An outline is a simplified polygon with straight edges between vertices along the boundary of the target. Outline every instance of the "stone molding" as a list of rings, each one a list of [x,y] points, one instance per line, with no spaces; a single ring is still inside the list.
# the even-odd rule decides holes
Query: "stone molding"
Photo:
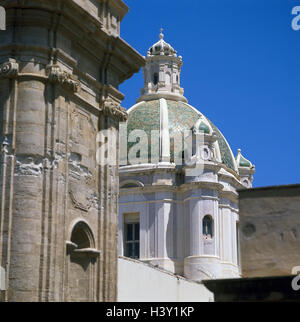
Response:
[[[76,93],[80,90],[81,85],[79,80],[73,75],[65,71],[61,70],[60,66],[56,65],[50,65],[46,67],[46,71],[48,78],[51,83],[57,83],[63,86],[63,87]]]
[[[14,78],[18,76],[19,70],[19,65],[16,61],[15,59],[10,58],[8,61],[0,65],[0,78]]]
[[[111,116],[111,117],[120,121],[124,121],[125,122],[127,120],[128,116],[126,109],[121,107],[120,104],[113,100],[112,98],[108,97],[104,102],[101,111],[107,116]]]

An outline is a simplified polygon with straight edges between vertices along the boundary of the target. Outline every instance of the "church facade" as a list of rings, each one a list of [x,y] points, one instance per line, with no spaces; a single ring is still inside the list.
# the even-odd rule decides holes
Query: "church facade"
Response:
[[[96,157],[99,144],[97,136],[101,130],[112,129],[118,132],[119,122],[127,119],[126,111],[120,105],[125,96],[118,90],[119,84],[130,77],[144,65],[144,59],[120,37],[120,23],[129,9],[122,0],[101,1],[87,0],[23,0],[3,0],[0,5],[6,8],[7,22],[6,31],[0,31],[0,233],[0,301],[77,301],[117,301],[117,254],[118,166],[98,164]]]
[[[219,129],[197,109],[189,105],[180,84],[181,69],[183,64],[182,57],[177,54],[173,47],[164,40],[164,36],[161,32],[159,41],[151,46],[147,54],[144,70],[144,86],[136,104],[128,110],[128,117],[121,147],[125,153],[119,169],[120,181],[119,214],[119,255],[139,260],[194,281],[200,281],[205,279],[240,277],[238,234],[239,215],[237,190],[251,187],[255,169],[251,162],[244,158],[239,150],[235,158],[232,152],[230,146]]]

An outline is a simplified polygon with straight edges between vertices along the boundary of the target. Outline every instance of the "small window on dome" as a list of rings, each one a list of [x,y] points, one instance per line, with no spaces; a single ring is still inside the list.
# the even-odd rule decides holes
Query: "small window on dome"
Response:
[[[178,85],[179,81],[179,78],[177,74],[176,78],[176,82]]]
[[[158,83],[158,74],[156,73],[154,73],[153,77],[153,81],[154,85],[157,85]]]
[[[210,215],[206,215],[203,219],[203,236],[208,239],[209,237],[209,239],[213,238],[213,220],[211,216]]]

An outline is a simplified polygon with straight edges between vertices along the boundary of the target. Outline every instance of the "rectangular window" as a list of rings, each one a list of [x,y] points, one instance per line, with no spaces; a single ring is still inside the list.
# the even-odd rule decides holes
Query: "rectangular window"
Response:
[[[140,257],[140,229],[139,214],[125,214],[124,217],[124,256],[127,257],[135,259],[139,259]]]

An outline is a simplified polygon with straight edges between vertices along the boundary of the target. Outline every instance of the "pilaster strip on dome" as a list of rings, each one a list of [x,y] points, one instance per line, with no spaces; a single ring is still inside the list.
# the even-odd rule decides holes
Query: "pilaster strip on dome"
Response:
[[[160,99],[160,145],[161,161],[164,162],[170,162],[170,141],[169,124],[168,107],[167,102],[164,98]]]

